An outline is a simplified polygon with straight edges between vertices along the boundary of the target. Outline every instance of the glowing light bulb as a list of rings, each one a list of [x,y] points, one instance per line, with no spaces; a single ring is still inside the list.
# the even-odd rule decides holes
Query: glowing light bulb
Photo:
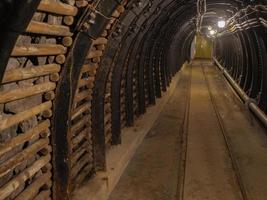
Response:
[[[215,35],[216,31],[214,30],[210,30],[209,34],[210,32],[210,35],[214,36],[212,35]]]
[[[212,27],[210,26],[208,26],[208,30],[211,31],[212,29]]]
[[[220,28],[224,28],[226,26],[226,22],[224,20],[220,20],[219,22],[218,20],[218,27]]]

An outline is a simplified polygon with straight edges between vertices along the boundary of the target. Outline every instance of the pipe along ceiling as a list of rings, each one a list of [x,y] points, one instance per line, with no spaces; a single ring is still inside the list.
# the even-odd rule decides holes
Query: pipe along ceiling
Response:
[[[124,127],[132,126],[137,118],[146,112],[147,107],[156,104],[156,99],[161,97],[171,83],[172,78],[191,57],[191,44],[198,30],[202,35],[211,37],[214,42],[214,56],[223,68],[230,74],[232,78],[259,107],[263,112],[267,113],[267,1],[263,0],[114,0],[29,0],[25,1],[1,0],[0,7],[0,23],[1,27],[0,48],[0,122],[1,142],[0,158],[0,199],[31,199],[38,196],[62,200],[70,198],[72,192],[85,180],[96,172],[106,169],[106,153],[112,145],[122,144],[121,133]],[[225,29],[217,29],[217,23],[221,18],[227,22]],[[216,36],[209,36],[208,27],[216,28]],[[28,193],[29,188],[35,192]]]

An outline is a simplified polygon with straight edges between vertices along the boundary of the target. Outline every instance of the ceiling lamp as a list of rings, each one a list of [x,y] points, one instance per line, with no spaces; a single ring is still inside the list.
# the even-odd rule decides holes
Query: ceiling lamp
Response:
[[[223,28],[227,25],[226,24],[225,20],[219,20],[218,22],[218,26],[219,28]]]
[[[210,30],[209,34],[212,36],[216,34],[216,31],[214,30]]]

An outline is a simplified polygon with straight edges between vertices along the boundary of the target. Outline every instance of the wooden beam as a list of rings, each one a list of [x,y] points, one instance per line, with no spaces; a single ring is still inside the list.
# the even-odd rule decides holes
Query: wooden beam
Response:
[[[93,45],[96,45],[107,44],[108,41],[107,38],[104,37],[100,37],[95,40],[93,40]]]
[[[32,44],[28,45],[20,46],[15,46],[11,54],[11,56],[44,56],[53,55],[64,54],[67,52],[67,48],[62,45],[50,44]]]
[[[48,101],[32,108],[19,113],[9,117],[5,118],[1,120],[0,121],[0,132],[4,130],[29,118],[46,110],[51,109],[52,105],[52,102],[50,101]]]
[[[48,163],[50,162],[51,158],[52,157],[48,154],[47,156],[42,157],[38,160],[32,165],[24,170],[18,175],[16,176],[12,179],[6,184],[1,188],[0,193],[0,199],[5,199],[15,191],[23,184],[24,184],[26,180],[30,179],[32,177],[43,167]]]
[[[40,34],[48,35],[61,36],[71,36],[74,34],[72,33],[71,33],[69,28],[68,26],[58,25],[51,25],[46,23],[34,21],[31,21],[26,30],[26,32]]]
[[[8,102],[17,100],[43,93],[54,90],[56,88],[56,84],[52,82],[46,82],[44,83],[43,83],[28,87],[23,87],[11,90],[7,90],[0,92],[0,104],[3,103],[8,103]]]
[[[48,12],[55,13],[53,14],[68,15],[75,16],[77,14],[78,10],[76,7],[66,4],[62,3],[58,1],[50,0],[42,0],[39,5],[38,8],[38,10]]]
[[[37,136],[41,134],[43,134],[44,131],[48,132],[48,130],[50,126],[50,120],[46,120],[40,123],[36,126],[27,132],[22,134],[20,134],[16,137],[15,137],[11,140],[10,141],[3,144],[0,149],[0,156],[1,156],[10,151],[16,147],[26,142],[31,140]],[[47,134],[46,136],[48,136]]]
[[[87,57],[87,59],[92,59],[93,58],[102,56],[103,52],[102,51],[94,50],[95,51],[90,51]]]
[[[57,73],[59,72],[61,68],[60,65],[54,64],[49,64],[47,65],[36,66],[29,68],[19,68],[10,70],[5,72],[3,79],[3,83],[7,83],[16,81],[28,79],[41,76],[47,75],[53,73]]]
[[[41,176],[36,179],[38,180],[36,180],[21,193],[19,195],[15,200],[22,200],[33,199],[39,192],[40,188],[49,182],[51,182],[51,180],[50,180],[52,176],[51,172],[48,172],[41,175]],[[44,200],[48,199],[46,198],[47,199],[42,199]]]
[[[45,139],[40,139],[36,142],[25,149],[21,151],[17,154],[8,160],[3,163],[0,167],[0,176],[1,178],[10,172],[25,161],[26,160],[30,159],[32,157],[42,149],[46,147],[49,143],[49,139],[47,138]]]

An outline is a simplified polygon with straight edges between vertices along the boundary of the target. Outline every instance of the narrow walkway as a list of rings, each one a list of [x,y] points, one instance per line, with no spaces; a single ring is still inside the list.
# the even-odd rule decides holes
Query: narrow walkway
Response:
[[[267,176],[265,172],[267,168],[267,137],[264,130],[249,116],[227,85],[215,66],[199,62],[195,62],[181,71],[181,77],[176,90],[151,130],[133,158],[117,186],[111,195],[110,200],[176,200],[180,199],[191,200],[265,200],[267,195]]]
[[[230,159],[218,119],[214,110],[209,91],[209,86],[206,80],[202,66],[196,65],[198,66],[193,66],[192,73],[192,79],[190,105],[187,144],[187,150],[184,187],[184,199],[189,200],[219,199],[226,200],[240,200],[240,191],[237,183],[235,179],[235,174],[232,168]]]

